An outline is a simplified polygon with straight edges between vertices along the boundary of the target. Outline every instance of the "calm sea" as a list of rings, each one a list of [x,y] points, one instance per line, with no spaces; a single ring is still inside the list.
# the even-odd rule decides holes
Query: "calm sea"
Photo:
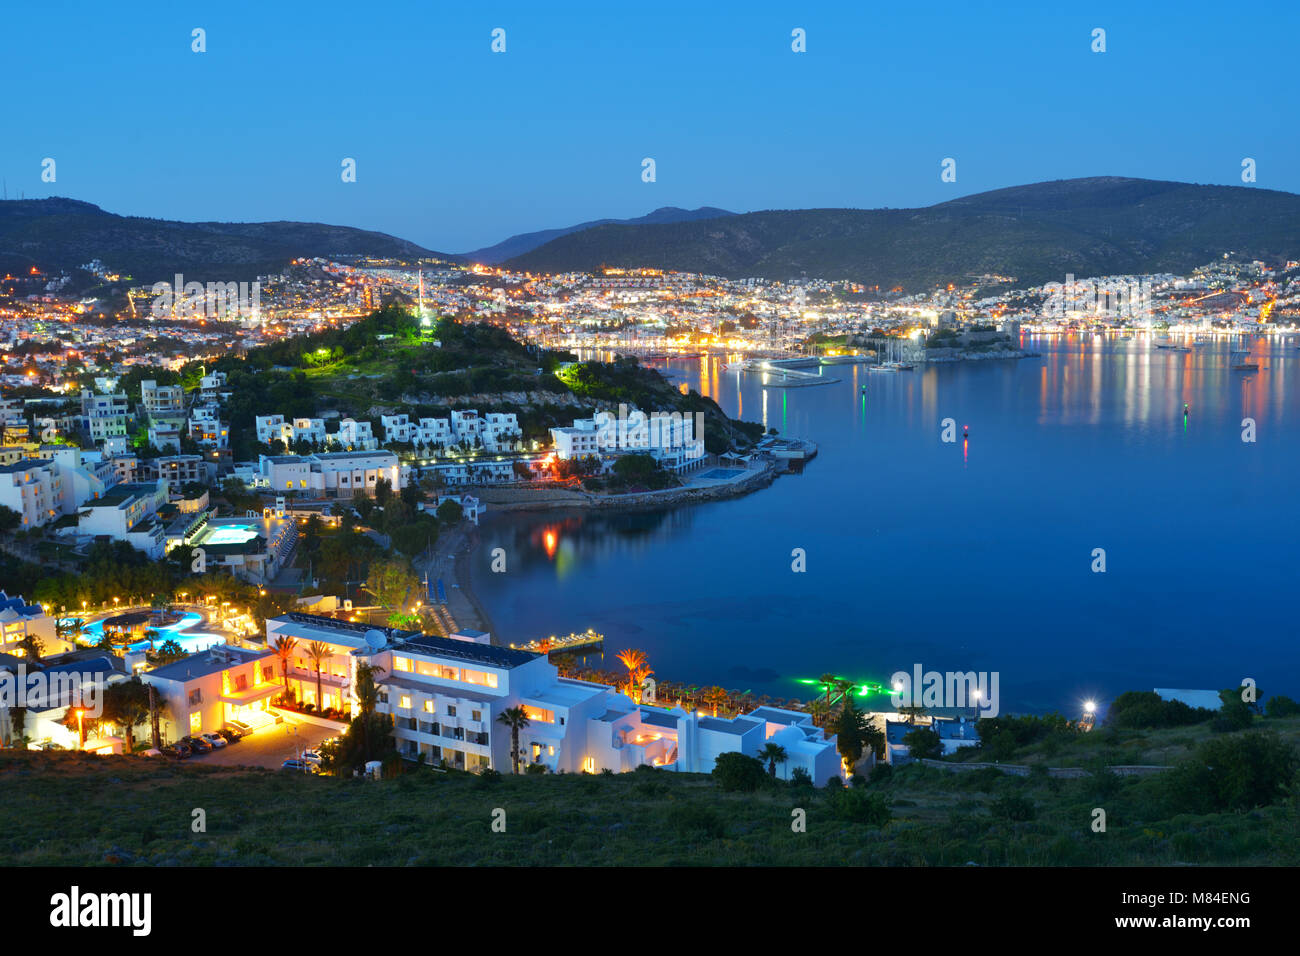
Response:
[[[1187,352],[1156,350],[1145,338],[1025,337],[1042,358],[953,364],[894,374],[868,372],[864,366],[823,367],[820,374],[838,383],[793,389],[764,388],[760,376],[724,370],[719,359],[680,360],[665,367],[674,381],[713,397],[728,414],[818,442],[820,454],[801,471],[743,498],[646,514],[488,515],[473,573],[474,586],[506,642],[593,628],[607,635],[608,661],[624,646],[644,648],[658,677],[791,697],[816,693],[797,681],[829,671],[856,680],[886,680],[898,670],[998,672],[1002,711],[1079,711],[1083,699],[1106,701],[1128,689],[1229,687],[1254,677],[1263,692],[1299,695],[1296,480],[1300,472],[1300,356],[1295,341],[1253,341],[1259,373],[1233,372],[1226,340]],[[488,551],[505,547],[508,572],[490,573]],[[952,418],[957,441],[941,442],[941,422]],[[1242,442],[1244,418],[1254,419],[1257,442]],[[806,572],[792,572],[792,550],[806,553]],[[1097,548],[1105,549],[1105,573],[1092,571]]]

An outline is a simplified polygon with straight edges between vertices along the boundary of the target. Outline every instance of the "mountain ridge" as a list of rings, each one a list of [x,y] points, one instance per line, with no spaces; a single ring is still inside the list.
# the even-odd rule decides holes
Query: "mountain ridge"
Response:
[[[491,265],[497,265],[511,258],[528,253],[539,246],[554,239],[600,225],[615,224],[627,225],[660,224],[704,219],[735,215],[736,214],[716,207],[699,207],[693,210],[670,206],[657,208],[645,216],[628,219],[605,218],[556,229],[549,229],[517,234],[490,246],[460,254],[459,258],[465,261]]]
[[[603,225],[555,239],[503,263],[509,269],[536,272],[592,271],[604,266],[644,267],[742,277],[849,279],[884,288],[901,286],[911,292],[984,274],[1011,275],[1024,284],[1060,279],[1069,271],[1079,276],[1163,271],[1186,272],[1229,250],[1256,258],[1300,257],[1300,195],[1255,187],[1206,185],[1103,175],[1007,187],[916,208],[764,210],[714,220],[658,225]]]
[[[63,197],[43,199],[0,200],[0,269],[24,271],[34,265],[43,272],[71,271],[96,258],[105,266],[142,284],[170,278],[177,272],[226,281],[243,280],[279,271],[294,258],[365,255],[456,260],[453,256],[428,250],[414,243],[383,233],[343,226],[286,220],[245,223],[208,221],[194,222],[117,215],[89,202]]]

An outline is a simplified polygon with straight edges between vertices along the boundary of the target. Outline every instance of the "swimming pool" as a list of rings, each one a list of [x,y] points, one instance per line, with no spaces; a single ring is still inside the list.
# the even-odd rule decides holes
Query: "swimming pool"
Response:
[[[155,647],[168,640],[174,640],[187,652],[191,653],[226,643],[228,639],[227,635],[204,631],[194,632],[193,628],[204,623],[203,616],[195,612],[187,612],[180,620],[172,624],[153,628],[159,632],[159,636],[154,642]],[[103,633],[103,620],[90,623],[86,626],[83,639],[84,643],[93,644],[99,643]],[[149,645],[149,641],[139,641],[127,646],[128,650],[146,649]]]
[[[255,526],[250,524],[229,524],[231,525],[214,526],[210,525],[200,533],[197,539],[193,542],[195,546],[243,545],[259,536],[259,532]]]

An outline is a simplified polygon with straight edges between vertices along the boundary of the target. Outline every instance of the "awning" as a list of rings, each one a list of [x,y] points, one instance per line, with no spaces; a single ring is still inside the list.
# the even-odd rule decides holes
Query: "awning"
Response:
[[[233,692],[229,694],[223,694],[218,697],[219,701],[227,704],[244,705],[271,697],[283,691],[282,685],[274,683],[269,683],[264,685],[240,692]]]

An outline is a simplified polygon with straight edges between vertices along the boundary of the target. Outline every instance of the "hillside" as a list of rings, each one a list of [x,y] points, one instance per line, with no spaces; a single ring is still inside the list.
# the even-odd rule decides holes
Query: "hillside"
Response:
[[[171,279],[177,271],[204,281],[253,280],[257,275],[277,272],[297,257],[336,257],[350,255],[451,258],[383,233],[317,223],[287,222],[237,223],[209,222],[191,223],[115,215],[87,202],[63,198],[0,201],[0,269],[26,273],[33,265],[47,274],[73,270],[97,258],[109,268],[142,284]]]
[[[130,756],[104,757],[62,752],[0,751],[0,862],[7,866],[62,865],[502,865],[898,865],[1297,865],[1297,800],[1274,793],[1252,810],[1268,770],[1266,761],[1253,759],[1251,741],[1269,739],[1294,745],[1300,719],[1257,720],[1258,730],[1209,737],[1203,728],[1142,732],[1094,732],[1066,742],[1057,757],[1096,765],[1140,762],[1179,763],[1181,768],[1148,777],[1102,775],[1067,780],[1036,772],[1021,778],[992,769],[954,773],[915,764],[880,776],[862,789],[816,789],[760,775],[755,791],[725,791],[713,776],[680,774],[649,768],[622,775],[477,776],[412,767],[399,777],[375,782],[233,767],[204,766],[202,756],[180,764]],[[1185,802],[1216,782],[1216,769],[1223,782],[1241,784],[1217,806],[1189,809]],[[1246,758],[1231,766],[1200,770],[1207,738]],[[206,809],[207,833],[190,832],[192,807]],[[794,808],[807,812],[807,833],[791,832]],[[490,830],[495,808],[506,810],[505,833]],[[1097,807],[1107,810],[1106,832],[1091,829]]]
[[[730,420],[714,401],[693,391],[685,394],[656,371],[627,358],[614,363],[569,363],[576,356],[557,352],[536,352],[512,338],[506,330],[482,323],[462,323],[446,317],[424,334],[409,313],[395,306],[381,310],[347,328],[295,337],[219,360],[214,367],[228,373],[233,396],[227,406],[237,455],[250,456],[254,450],[248,444],[254,416],[272,407],[287,415],[313,415],[328,408],[375,421],[390,411],[408,411],[416,417],[444,415],[449,408],[476,408],[479,412],[510,411],[517,413],[524,439],[549,440],[548,428],[624,403],[648,411],[703,413],[705,446],[712,452],[747,446],[761,436],[762,426]]]
[[[512,236],[494,245],[462,254],[461,258],[469,262],[496,265],[514,257],[523,255],[551,240],[600,225],[612,224],[627,225],[660,224],[696,221],[734,215],[726,210],[712,207],[701,207],[692,211],[675,207],[661,207],[644,216],[630,219],[599,219],[564,228],[543,230]]]
[[[1023,285],[1062,279],[1068,272],[1080,276],[1168,271],[1182,274],[1231,250],[1253,258],[1300,257],[1300,195],[1247,187],[1198,185],[1114,177],[1101,177],[1034,184],[978,194],[919,209],[824,209],[757,212],[704,221],[653,225],[601,225],[552,240],[505,263],[510,268],[542,272],[589,271],[602,266],[638,266],[739,277],[797,278],[801,276],[850,279],[882,287],[917,291],[983,274],[1012,275]]]

